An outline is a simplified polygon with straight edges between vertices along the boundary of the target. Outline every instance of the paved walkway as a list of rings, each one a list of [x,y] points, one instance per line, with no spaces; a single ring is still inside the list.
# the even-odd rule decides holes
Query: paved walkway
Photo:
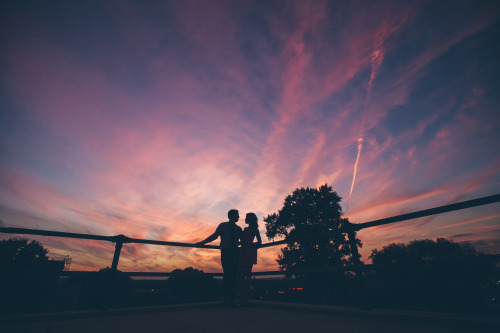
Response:
[[[436,333],[451,332],[455,333],[470,332],[495,332],[500,324],[500,318],[476,316],[455,316],[424,313],[385,311],[363,311],[347,308],[266,302],[259,302],[243,308],[224,308],[211,303],[172,307],[131,309],[103,311],[80,312],[71,314],[58,314],[2,318],[3,322],[0,326],[0,332],[7,333],[41,332],[46,333],[113,332],[128,333],[137,332],[142,333],[153,332],[164,333],[235,332],[239,333],[294,332],[318,333],[325,332],[361,332],[365,333],[386,332],[411,333],[415,332]]]

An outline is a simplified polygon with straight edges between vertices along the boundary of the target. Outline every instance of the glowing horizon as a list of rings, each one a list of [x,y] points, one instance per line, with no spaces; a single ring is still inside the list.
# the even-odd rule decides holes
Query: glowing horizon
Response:
[[[498,88],[500,50],[495,38],[500,25],[500,9],[491,2],[457,1],[453,8],[437,3],[405,4],[391,1],[335,3],[327,1],[251,1],[239,4],[228,1],[198,2],[194,1],[141,4],[126,1],[112,4],[8,4],[2,12],[0,147],[0,223],[5,226],[105,235],[123,234],[129,237],[193,243],[209,236],[231,208],[258,214],[262,238],[266,242],[264,217],[279,210],[286,195],[301,187],[316,187],[327,182],[342,198],[350,222],[357,223],[500,193],[500,158],[498,152],[500,126]],[[443,237],[459,242],[468,241],[482,251],[500,253],[500,220],[496,203],[488,206],[360,231],[362,260],[366,260],[372,249],[394,242],[406,242],[416,239]],[[124,245],[118,268],[125,271],[166,271],[190,266],[207,271],[220,271],[219,254],[214,250],[186,249],[148,245]],[[97,269],[112,265],[113,243],[39,237],[52,256],[72,255],[72,269]],[[259,263],[254,270],[276,270],[277,247],[259,250]]]

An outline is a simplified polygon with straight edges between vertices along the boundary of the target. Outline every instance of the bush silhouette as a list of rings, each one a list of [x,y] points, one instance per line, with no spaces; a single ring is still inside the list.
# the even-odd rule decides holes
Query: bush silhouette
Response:
[[[376,303],[384,306],[426,310],[480,312],[488,311],[493,305],[491,301],[496,285],[496,268],[492,261],[486,256],[480,253],[471,244],[455,243],[443,238],[439,238],[435,240],[416,240],[406,244],[391,244],[379,250],[375,249],[370,256],[374,264],[374,269],[371,275],[372,288],[376,294]]]
[[[42,244],[37,241],[29,241],[25,239],[12,238],[0,241],[0,260],[1,266],[0,273],[0,293],[2,296],[2,301],[0,307],[1,312],[6,314],[34,312],[43,310],[43,305],[47,300],[55,287],[60,274],[64,266],[63,262],[59,262],[51,260],[47,257],[48,250],[44,248]]]

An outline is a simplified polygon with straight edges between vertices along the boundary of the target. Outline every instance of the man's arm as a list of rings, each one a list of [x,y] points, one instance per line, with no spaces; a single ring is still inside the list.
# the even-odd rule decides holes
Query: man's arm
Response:
[[[221,224],[216,228],[215,232],[204,240],[194,244],[198,245],[203,245],[205,244],[213,241],[219,237],[221,233]]]
[[[215,232],[204,240],[199,242],[195,243],[195,245],[205,245],[205,244],[213,241],[217,239],[219,235],[218,235],[217,231]]]

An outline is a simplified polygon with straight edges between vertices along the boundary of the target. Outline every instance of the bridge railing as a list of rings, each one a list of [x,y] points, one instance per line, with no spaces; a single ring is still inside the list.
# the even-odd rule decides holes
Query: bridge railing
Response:
[[[356,233],[364,229],[391,223],[398,223],[417,218],[475,207],[500,202],[500,194],[490,196],[362,223],[345,223],[335,231],[347,234],[351,249],[352,260],[350,265],[341,267],[322,267],[288,271],[264,271],[252,272],[252,276],[272,276],[295,275],[298,279],[257,279],[254,283],[253,297],[281,301],[306,302],[331,302],[337,305],[359,306],[366,308],[395,304],[400,304],[402,297],[418,301],[434,289],[424,290],[407,294],[398,290],[394,292],[399,286],[393,286],[384,279],[389,275],[389,280],[400,273],[421,275],[427,272],[431,275],[448,268],[460,275],[472,271],[477,272],[478,264],[486,262],[488,267],[494,267],[500,260],[500,254],[480,257],[480,262],[463,258],[458,263],[433,261],[432,263],[406,263],[402,265],[366,265],[361,262],[356,241]],[[47,299],[56,302],[78,302],[78,305],[67,305],[62,309],[91,308],[101,304],[110,307],[136,306],[156,304],[160,298],[162,302],[195,301],[186,298],[182,290],[191,292],[194,286],[174,287],[175,283],[183,282],[174,278],[173,272],[123,272],[109,275],[106,273],[116,273],[123,244],[144,244],[190,248],[201,248],[217,250],[218,246],[132,238],[123,235],[109,236],[20,228],[0,227],[0,233],[6,234],[46,236],[100,241],[114,243],[114,254],[110,269],[103,272],[91,271],[64,271],[60,272],[44,271],[9,271],[0,267],[0,277],[9,282],[3,285],[3,291],[10,293],[12,300],[19,303],[25,297],[20,297],[18,291],[27,297],[43,299],[39,290],[34,290],[38,296],[31,295],[28,291],[43,283],[54,283],[54,277],[58,282],[58,286]],[[173,278],[157,284],[160,289],[148,296],[144,296],[143,284],[135,284],[127,286],[118,282],[124,277],[146,277],[150,278],[169,277]],[[315,233],[262,244],[262,248],[290,244],[297,241],[325,237],[325,233]],[[210,278],[209,286],[202,283],[196,286],[203,290],[195,296],[204,300],[215,297],[214,293],[220,285]],[[441,310],[451,305],[465,303],[461,299],[456,299],[463,290],[454,296],[438,290],[438,299],[434,298],[436,304],[446,299]],[[25,304],[10,305],[6,303],[0,306],[0,310],[24,313],[39,310],[27,308]],[[478,307],[477,298],[468,303],[475,304],[475,311],[489,311],[490,304],[482,301],[482,308]],[[46,306],[33,304],[44,311],[50,308],[57,309],[57,305]],[[204,273],[203,277],[220,277],[223,273]],[[485,295],[490,296],[498,292],[489,287]],[[9,283],[19,284],[19,289],[9,287]],[[392,291],[393,300],[386,293]],[[71,279],[62,279],[58,276],[65,276]],[[445,279],[454,277],[445,274]],[[180,293],[180,297],[169,293]],[[213,294],[206,294],[207,289]],[[74,297],[74,292],[80,293]]]
[[[480,198],[437,207],[362,223],[345,223],[337,232],[347,233],[350,243],[354,266],[360,265],[360,258],[356,242],[356,233],[360,230],[377,226],[401,222],[422,217],[460,210],[500,202],[500,194]],[[207,245],[200,245],[188,243],[155,240],[131,238],[124,235],[108,236],[66,232],[42,230],[22,228],[0,227],[0,233],[9,234],[22,234],[93,240],[112,242],[116,245],[111,266],[111,271],[116,271],[118,266],[121,251],[123,244],[145,244],[167,246],[215,249],[219,249],[219,246]],[[280,245],[298,240],[312,239],[324,236],[324,233],[311,233],[313,234],[302,235],[295,239],[287,239],[265,243],[260,246],[262,248]],[[168,276],[170,273],[162,272],[154,273],[152,272],[126,272],[131,276]],[[265,272],[254,272],[253,275],[281,275],[285,272],[279,271],[269,271]],[[214,276],[218,276],[223,275],[220,273],[208,273]],[[73,274],[75,273],[64,272],[64,274]]]

